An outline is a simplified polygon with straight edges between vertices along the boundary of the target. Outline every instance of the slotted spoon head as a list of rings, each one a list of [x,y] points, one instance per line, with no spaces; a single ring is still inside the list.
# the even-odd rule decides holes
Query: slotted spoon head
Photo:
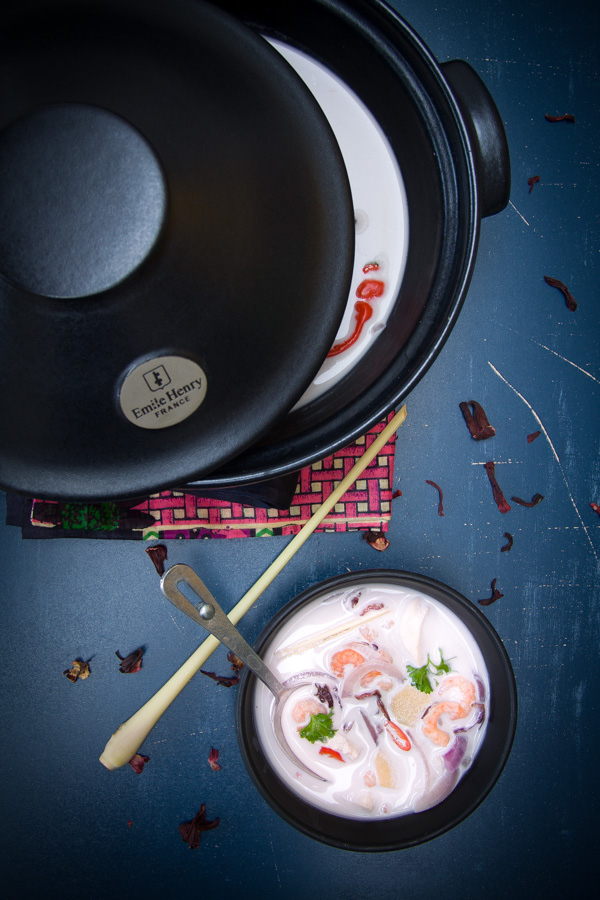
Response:
[[[283,686],[272,671],[248,644],[221,608],[206,586],[191,567],[181,564],[175,564],[163,575],[161,581],[161,589],[166,598],[182,612],[213,635],[241,659],[244,663],[269,689],[275,697],[273,716],[274,733],[281,748],[288,758],[301,770],[322,781],[328,780],[306,766],[296,755],[288,743],[283,731],[282,722],[283,711],[291,695],[311,681],[299,682],[289,689]],[[179,586],[183,583],[202,601],[196,606],[183,594]]]

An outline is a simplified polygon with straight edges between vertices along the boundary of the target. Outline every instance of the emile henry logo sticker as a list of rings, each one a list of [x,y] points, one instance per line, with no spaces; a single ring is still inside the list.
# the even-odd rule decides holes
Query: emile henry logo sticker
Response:
[[[142,428],[149,429],[159,429],[171,426],[183,420],[193,413],[202,403],[206,395],[207,386],[205,373],[197,363],[184,357],[174,356],[163,356],[145,361],[134,368],[126,377],[120,390],[120,402],[122,410],[129,421]]]

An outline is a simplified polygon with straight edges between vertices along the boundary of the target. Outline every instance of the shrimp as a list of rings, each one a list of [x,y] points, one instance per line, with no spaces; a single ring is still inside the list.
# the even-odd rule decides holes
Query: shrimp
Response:
[[[465,713],[462,706],[458,703],[450,701],[439,701],[432,704],[428,711],[423,715],[423,733],[430,741],[438,746],[445,747],[448,745],[451,736],[445,731],[438,727],[439,718],[445,713],[453,720],[460,718],[464,718]]]
[[[301,723],[312,715],[322,713],[325,711],[325,707],[314,699],[312,698],[308,698],[303,700],[299,700],[294,706],[291,713],[292,717],[297,723]]]
[[[440,695],[453,690],[458,692],[458,699],[462,712],[460,718],[466,717],[473,703],[476,699],[476,689],[474,684],[459,675],[454,675],[446,678],[441,684],[438,691]]]
[[[331,661],[331,669],[336,676],[342,678],[346,665],[357,666],[365,662],[365,657],[355,649],[347,648],[333,654]]]
[[[389,691],[393,686],[393,681],[388,678],[383,678],[381,671],[374,669],[369,671],[364,675],[362,677],[360,681],[360,687],[367,688],[375,679],[380,679],[378,683],[380,690]]]

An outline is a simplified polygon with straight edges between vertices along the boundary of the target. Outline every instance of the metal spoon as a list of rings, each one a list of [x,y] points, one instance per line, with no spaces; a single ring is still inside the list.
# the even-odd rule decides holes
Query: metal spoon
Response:
[[[245,640],[221,608],[206,586],[193,569],[185,564],[176,564],[166,571],[161,580],[161,588],[165,597],[181,611],[212,634],[239,657],[273,694],[276,700],[273,718],[274,733],[282,750],[293,763],[303,771],[322,781],[328,781],[310,769],[297,757],[287,742],[283,731],[281,719],[284,706],[291,694],[309,681],[295,683],[292,688],[285,688],[270,669]],[[196,606],[184,596],[178,586],[183,582],[202,602]]]

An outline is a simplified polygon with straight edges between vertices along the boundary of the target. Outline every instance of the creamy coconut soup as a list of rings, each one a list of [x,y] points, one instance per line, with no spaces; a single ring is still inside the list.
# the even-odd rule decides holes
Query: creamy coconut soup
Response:
[[[319,597],[305,605],[278,629],[263,657],[286,685],[308,678],[311,682],[294,693],[283,711],[283,729],[289,743],[296,755],[326,782],[299,771],[282,752],[275,739],[271,722],[273,697],[261,683],[256,686],[254,698],[257,733],[267,759],[290,789],[312,804],[334,814],[352,818],[384,818],[428,809],[445,799],[471,765],[485,734],[490,689],[485,663],[476,642],[460,619],[440,602],[421,593],[391,585],[379,584]]]
[[[351,89],[325,66],[291,46],[273,39],[268,40],[297,72],[319,103],[334,133],[343,156],[351,189],[355,214],[355,257],[349,297],[334,345],[312,383],[296,405],[298,409],[319,397],[338,383],[369,349],[386,324],[395,302],[404,273],[408,249],[409,221],[405,187],[395,156],[381,127],[368,109]]]

